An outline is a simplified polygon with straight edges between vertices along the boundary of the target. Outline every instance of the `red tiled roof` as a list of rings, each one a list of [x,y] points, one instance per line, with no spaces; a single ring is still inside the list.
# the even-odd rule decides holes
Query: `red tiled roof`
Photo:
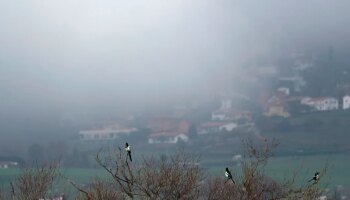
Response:
[[[294,101],[299,101],[303,99],[304,98],[306,97],[296,96],[292,96],[287,98],[286,98],[283,100],[287,102]]]
[[[312,98],[308,101],[314,102],[321,101],[328,99],[335,99],[332,97],[315,97],[317,98]]]
[[[189,121],[170,118],[157,118],[159,119],[154,119],[149,122],[148,126],[152,131],[152,135],[151,133],[150,137],[171,136],[176,136],[180,134],[187,134],[189,130],[190,125]]]
[[[285,107],[286,105],[286,103],[284,102],[270,102],[272,103],[268,103],[266,107],[282,107],[280,106]]]
[[[234,112],[234,110],[230,109],[232,110],[216,110],[211,113],[215,114],[233,114]]]
[[[201,129],[202,128],[217,127],[225,125],[231,122],[227,122],[217,121],[219,122],[214,121],[212,122],[207,122],[200,125]]]

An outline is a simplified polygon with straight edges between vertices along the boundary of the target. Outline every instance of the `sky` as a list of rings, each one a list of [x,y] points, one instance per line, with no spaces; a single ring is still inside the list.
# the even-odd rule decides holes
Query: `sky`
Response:
[[[348,23],[350,19],[350,1],[344,0],[287,0],[283,1],[275,0],[258,1],[254,0],[138,0],[29,0],[0,0],[0,115],[16,115],[51,112],[76,112],[90,110],[101,111],[125,109],[170,103],[214,93],[231,83],[233,77],[239,76],[243,65],[259,58],[273,58],[285,53],[314,49],[327,48],[331,45],[336,49],[347,48],[349,44],[350,27]]]

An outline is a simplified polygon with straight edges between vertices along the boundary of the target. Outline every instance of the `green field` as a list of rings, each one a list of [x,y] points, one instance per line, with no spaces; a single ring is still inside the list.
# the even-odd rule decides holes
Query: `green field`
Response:
[[[86,184],[91,182],[94,178],[98,177],[104,179],[108,179],[107,173],[101,169],[94,169],[74,168],[61,168],[60,171],[61,175],[57,182],[55,183],[52,191],[48,191],[53,194],[57,194],[64,193],[70,197],[76,196],[77,190],[70,184],[70,180],[79,185],[80,187]],[[0,188],[5,190],[9,189],[10,184],[9,184],[11,180],[21,173],[21,169],[17,168],[12,168],[10,169],[0,169]],[[74,199],[70,198],[68,199]]]
[[[74,168],[63,168],[59,170],[63,177],[66,177],[79,183],[88,183],[92,178],[97,177],[107,177],[107,174],[101,169],[94,169]],[[3,185],[7,184],[12,179],[16,177],[21,171],[21,169],[17,168],[12,168],[8,169],[0,169],[0,184]]]

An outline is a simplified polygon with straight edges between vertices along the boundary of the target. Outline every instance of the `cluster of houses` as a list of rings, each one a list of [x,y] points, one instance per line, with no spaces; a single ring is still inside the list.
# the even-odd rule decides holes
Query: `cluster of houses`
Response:
[[[229,133],[241,126],[243,124],[245,125],[252,122],[252,114],[248,111],[238,111],[233,109],[232,102],[228,97],[221,100],[221,106],[216,110],[212,111],[210,120],[195,125],[189,121],[177,116],[154,117],[146,120],[144,127],[151,131],[148,137],[148,144],[174,144],[180,142],[178,141],[189,142],[189,134],[196,134],[200,135],[216,133]],[[115,124],[114,125],[104,126],[97,128],[79,131],[79,139],[82,141],[105,141],[118,139],[123,136],[127,136],[137,131],[137,129],[127,125]]]
[[[135,128],[131,128],[127,126],[118,124],[114,124],[112,125],[106,126],[98,128],[95,128],[87,130],[83,130],[79,131],[79,139],[83,141],[94,141],[109,140],[113,140],[118,138],[123,135],[128,135],[138,130]]]
[[[176,143],[181,140],[187,143],[188,139],[188,135],[190,124],[188,121],[175,118],[163,117],[155,118],[148,121],[146,127],[151,130],[151,134],[148,135],[148,143],[152,144],[167,143]],[[91,141],[89,142],[114,140],[119,138],[123,136],[127,136],[138,131],[136,128],[125,125],[115,124],[111,125],[87,130],[83,130],[79,131],[79,139],[82,141]]]
[[[350,95],[346,95],[341,99],[330,96],[311,97],[303,96],[296,96],[293,94],[300,94],[302,89],[307,84],[302,75],[305,70],[314,67],[314,58],[301,54],[292,54],[289,59],[294,62],[293,67],[288,67],[286,71],[276,65],[246,68],[236,79],[244,85],[253,85],[254,91],[249,97],[239,94],[223,93],[220,97],[220,106],[211,111],[211,118],[206,121],[202,121],[197,124],[191,124],[184,115],[190,111],[184,105],[173,109],[174,112],[172,116],[162,117],[152,117],[145,123],[144,128],[148,128],[151,132],[148,136],[148,144],[160,144],[164,143],[173,144],[182,141],[186,142],[189,141],[189,135],[193,133],[194,128],[197,135],[201,135],[217,133],[232,133],[236,129],[243,127],[248,127],[254,125],[252,113],[258,113],[252,108],[238,108],[239,106],[233,104],[236,97],[248,101],[253,102],[254,106],[259,107],[259,112],[262,110],[261,114],[267,117],[288,117],[296,113],[331,111],[342,109],[350,109]],[[114,140],[126,135],[130,135],[138,130],[130,125],[117,125],[107,126],[79,131],[79,137],[81,141],[97,141]],[[276,91],[272,91],[268,83],[272,81],[278,83],[279,87]],[[350,92],[350,84],[344,84],[340,89]]]
[[[211,116],[211,120],[195,125],[188,121],[180,117],[155,117],[148,120],[144,128],[148,128],[151,132],[148,136],[148,144],[160,144],[164,143],[169,144],[174,144],[180,141],[188,142],[189,138],[189,134],[191,126],[195,129],[195,134],[202,135],[222,132],[223,133],[229,133],[243,125],[253,125],[253,119],[251,111],[243,110],[236,110],[232,104],[232,99],[228,98],[222,98],[220,106],[218,109],[212,111]],[[305,106],[301,108],[308,108],[307,111],[302,109],[302,112],[327,111],[342,109],[350,109],[350,95],[344,96],[341,103],[334,97],[313,97],[291,96],[288,88],[279,88],[268,100],[264,106],[264,110],[263,115],[270,117],[276,116],[283,117],[289,117],[291,114],[292,105]],[[127,136],[137,131],[137,129],[126,125],[116,124],[87,130],[81,130],[79,133],[80,140],[85,141],[97,141],[114,140],[119,138],[122,136]]]
[[[233,105],[232,104],[232,99],[228,97],[223,97],[221,101],[221,104],[219,109],[212,111],[211,116],[211,121],[205,122],[201,124],[197,127],[197,133],[200,134],[216,133],[221,132],[226,132],[228,133],[233,131],[233,130],[238,128],[243,124],[245,125],[252,122],[252,113],[249,111],[243,111],[235,109]]]
[[[163,117],[159,117],[157,118],[153,118],[148,121],[146,126],[151,132],[148,136],[148,144],[158,144],[162,143],[173,144],[182,141],[186,142],[189,140],[188,135],[190,127],[190,122],[186,120],[182,120],[177,118]],[[89,142],[114,140],[123,136],[127,136],[137,131],[137,129],[132,127],[117,125],[110,126],[101,128],[96,128],[89,130],[85,130],[79,131],[79,137],[81,141],[91,141]]]
[[[317,97],[294,96],[290,96],[287,88],[279,88],[275,94],[268,100],[265,106],[265,111],[263,115],[271,117],[272,116],[289,117],[291,112],[295,105],[299,107],[300,112],[307,112],[328,111],[332,111],[341,109],[346,110],[350,109],[350,95],[345,95],[340,102],[337,98],[329,96]],[[303,106],[303,108],[300,107]]]
[[[245,126],[254,124],[251,111],[234,109],[232,102],[232,98],[221,98],[220,108],[212,111],[210,120],[195,125],[184,118],[178,117],[154,117],[148,120],[145,124],[145,128],[149,129],[148,142],[150,144],[174,144],[180,142],[178,141],[188,142],[190,131],[194,132],[199,135],[218,133],[231,133],[236,129]],[[267,101],[263,107],[263,115],[270,117],[276,116],[281,117],[290,117],[292,109],[295,109],[295,105],[303,109],[307,108],[307,110],[301,110],[301,112],[329,111],[341,109],[350,109],[350,95],[344,96],[341,103],[335,97],[315,97],[291,96],[288,88],[279,88]],[[127,125],[116,124],[87,130],[81,130],[79,133],[79,139],[82,141],[105,141],[118,139],[122,136],[127,136],[137,131],[137,129]]]
[[[173,118],[169,118],[163,117],[164,118],[159,118],[151,119],[147,126],[151,131],[151,133],[148,137],[148,143],[151,144],[156,144],[165,143],[172,144],[176,143],[180,141],[188,142],[189,138],[188,139],[188,134],[190,130],[190,125],[192,125],[188,122],[190,121]]]

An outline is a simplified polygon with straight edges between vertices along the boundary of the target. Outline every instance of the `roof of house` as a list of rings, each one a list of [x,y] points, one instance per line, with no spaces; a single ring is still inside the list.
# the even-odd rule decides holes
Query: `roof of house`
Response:
[[[216,110],[212,111],[212,114],[217,115],[223,114],[226,115],[230,115],[234,116],[239,115],[249,115],[253,114],[249,111],[245,110],[241,111],[243,110],[236,110],[232,109],[222,110],[218,109],[220,110]]]
[[[222,121],[212,121],[210,122],[202,123],[200,126],[200,128],[210,128],[223,126],[234,122]]]
[[[174,118],[156,118],[152,119],[148,122],[147,127],[151,129],[154,132],[168,131],[176,129],[180,129],[178,128],[185,130],[188,128],[189,128],[189,123],[188,121]]]
[[[79,131],[79,134],[103,134],[116,133],[120,133],[120,134],[133,132],[137,130],[138,129],[130,127],[123,125],[117,124],[114,124],[106,126],[99,128],[94,128],[86,130],[83,130]]]
[[[305,98],[306,97],[300,96],[291,96],[286,98],[283,100],[286,102],[296,101],[299,101]]]
[[[181,135],[185,135],[184,133],[176,132],[156,132],[158,133],[153,133],[148,136],[149,138],[153,138],[166,137],[175,137]]]
[[[14,165],[14,166],[18,165],[18,162],[12,161],[0,161],[0,165]]]
[[[287,106],[285,102],[281,101],[276,101],[278,102],[272,102],[268,103],[266,107],[268,108],[271,107],[286,107]]]
[[[311,98],[307,101],[312,102],[316,102],[323,101],[329,99],[335,99],[336,101],[336,98],[332,97],[314,97],[316,98]]]
[[[190,126],[189,122],[185,120],[181,120],[172,118],[156,118],[158,119],[154,119],[149,122],[148,127],[152,130],[152,134],[149,135],[149,137],[155,137],[166,136],[171,137],[176,136],[182,134],[187,134],[189,130]]]

